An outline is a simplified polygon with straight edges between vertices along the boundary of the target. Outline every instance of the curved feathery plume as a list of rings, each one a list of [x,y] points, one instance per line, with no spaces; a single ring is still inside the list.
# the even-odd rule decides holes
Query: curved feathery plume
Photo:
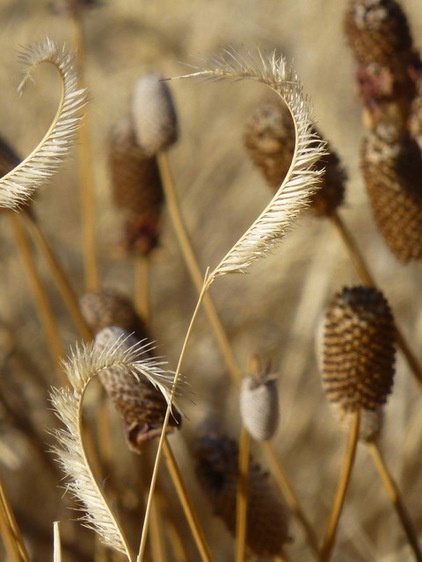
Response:
[[[312,130],[313,123],[309,111],[309,101],[303,93],[301,84],[295,72],[282,57],[277,57],[275,52],[266,58],[258,51],[259,57],[255,57],[248,52],[243,56],[233,50],[225,50],[222,56],[214,57],[207,61],[205,68],[178,78],[199,77],[215,79],[231,78],[236,79],[252,79],[267,85],[281,97],[288,107],[294,123],[296,140],[292,162],[286,177],[269,204],[251,226],[229,251],[219,264],[209,275],[208,283],[212,282],[215,277],[229,273],[243,272],[254,261],[270,252],[281,240],[298,215],[308,205],[310,197],[317,187],[323,170],[315,170],[315,164],[325,153],[324,144]]]
[[[59,47],[47,37],[43,41],[28,48],[19,56],[25,66],[24,77],[18,89],[20,93],[27,82],[32,76],[34,69],[41,63],[50,63],[54,65],[60,75],[62,83],[62,92],[57,112],[49,129],[42,140],[29,156],[0,180],[0,207],[15,209],[29,200],[35,190],[46,182],[58,169],[69,153],[80,121],[82,117],[80,109],[86,104],[86,93],[84,89],[78,89],[72,54],[63,47]]]
[[[126,376],[145,377],[155,386],[160,389],[168,401],[173,378],[172,373],[163,369],[164,362],[159,359],[151,357],[150,352],[153,344],[140,342],[132,346],[126,345],[127,333],[122,330],[122,337],[110,341],[110,345],[104,345],[99,351],[92,342],[76,348],[69,359],[64,364],[64,369],[73,388],[52,389],[51,398],[56,414],[67,428],[54,431],[59,443],[55,450],[64,472],[71,478],[67,486],[86,512],[82,519],[85,525],[97,532],[108,546],[125,554],[130,562],[132,558],[127,542],[121,529],[93,475],[86,456],[82,439],[82,406],[84,394],[91,379],[105,369],[121,369]]]

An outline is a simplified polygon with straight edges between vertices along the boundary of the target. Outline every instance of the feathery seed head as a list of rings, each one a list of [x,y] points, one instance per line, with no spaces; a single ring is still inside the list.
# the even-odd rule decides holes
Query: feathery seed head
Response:
[[[149,73],[140,77],[136,83],[134,89],[132,101],[132,113],[136,138],[139,146],[146,156],[150,157],[155,155],[159,152],[165,150],[177,141],[178,133],[177,115],[170,89],[159,73]]]
[[[416,141],[405,131],[389,123],[380,122],[373,131],[368,133],[363,142],[361,154],[361,166],[376,223],[388,246],[398,260],[404,263],[422,258],[422,161],[421,150]]]
[[[279,420],[279,406],[277,386],[277,376],[269,373],[269,369],[263,369],[258,358],[254,357],[249,369],[250,373],[242,379],[240,394],[240,411],[243,423],[250,434],[255,440],[260,441],[266,440],[271,438],[277,429]]]
[[[236,497],[238,482],[238,447],[235,441],[227,438],[214,435],[203,437],[198,443],[195,451],[196,473],[199,482],[210,502],[216,516],[222,519],[230,532],[234,535],[236,527]],[[268,478],[268,474],[262,471],[259,465],[250,461],[248,479],[248,505],[246,543],[251,552],[257,556],[272,557],[283,554],[283,546],[291,540],[288,533],[288,519],[287,514]]]
[[[100,379],[110,399],[125,423],[125,430],[128,446],[138,453],[143,443],[161,435],[162,427],[167,408],[167,401],[160,389],[156,388],[152,382],[144,377],[140,376],[118,367],[110,367],[102,370],[99,374]],[[138,344],[138,339],[118,327],[112,326],[100,330],[95,337],[94,349],[99,352],[119,341],[124,336],[124,347],[129,349]],[[175,427],[180,427],[181,417],[179,412],[174,407],[167,431],[172,432]],[[151,357],[151,346],[147,346],[145,353],[146,360],[153,367],[156,360]]]
[[[352,413],[360,409],[362,418],[360,437],[367,440],[373,439],[380,429],[382,408],[391,392],[393,383],[395,356],[394,340],[395,336],[394,322],[390,308],[383,295],[377,289],[360,286],[344,289],[335,295],[326,312],[323,341],[322,369],[322,380],[328,399],[333,406],[334,413],[342,423],[347,424]]]
[[[142,318],[139,316],[130,300],[126,297],[115,291],[109,290],[101,290],[103,291],[90,292],[83,295],[80,300],[80,307],[82,314],[93,333],[97,333],[104,328],[111,326],[116,326],[130,333],[133,333],[139,341],[149,337],[146,325]]]
[[[244,137],[245,145],[254,164],[260,169],[270,186],[277,190],[284,179],[291,165],[295,147],[295,127],[289,111],[285,104],[273,102],[260,106],[252,115],[247,124]],[[316,169],[325,171],[320,188],[313,193],[310,199],[309,210],[317,216],[328,216],[333,213],[335,209],[343,203],[345,188],[346,174],[336,153],[332,151],[327,142],[327,153],[320,158],[316,165]],[[311,131],[319,138],[320,134],[314,126]]]

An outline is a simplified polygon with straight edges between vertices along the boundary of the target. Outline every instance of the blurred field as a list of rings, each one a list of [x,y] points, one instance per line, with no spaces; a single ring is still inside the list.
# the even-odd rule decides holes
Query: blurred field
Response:
[[[100,9],[87,12],[84,22],[87,43],[86,79],[90,94],[89,114],[96,195],[98,248],[102,285],[133,294],[132,261],[117,254],[120,221],[111,203],[107,160],[110,129],[119,117],[128,113],[133,85],[140,74],[158,69],[166,78],[186,73],[186,64],[197,64],[198,56],[217,53],[226,46],[280,52],[293,62],[311,99],[317,124],[340,156],[349,174],[347,202],[341,213],[358,242],[415,353],[422,361],[421,264],[398,265],[374,227],[359,169],[361,126],[360,110],[353,92],[353,61],[342,32],[343,3],[336,0],[271,0],[193,1],[110,0]],[[325,305],[335,291],[359,280],[329,222],[305,216],[277,251],[254,266],[248,275],[223,278],[214,283],[212,293],[241,367],[245,370],[250,353],[257,353],[279,373],[281,425],[273,441],[293,485],[319,536],[324,532],[347,439],[331,417],[320,382],[315,351],[315,333]],[[180,141],[169,153],[182,209],[203,269],[216,264],[269,201],[271,193],[245,153],[242,137],[245,122],[258,103],[272,94],[263,87],[249,82],[170,82],[179,115]],[[0,391],[17,411],[28,412],[40,444],[53,441],[46,432],[55,423],[48,401],[48,387],[58,382],[6,216],[0,222]],[[43,0],[0,0],[1,103],[0,132],[22,156],[27,155],[41,138],[54,114],[59,84],[54,72],[41,68],[20,99],[15,91],[20,79],[19,50],[47,35],[58,42],[71,42],[71,29],[67,18],[53,15]],[[51,559],[51,522],[62,520],[66,562],[92,560],[92,535],[70,519],[75,515],[63,506],[60,477],[30,443],[26,427],[19,427],[4,406],[0,406],[0,474],[35,561]],[[210,420],[234,438],[240,429],[235,396],[207,319],[200,315],[183,371],[191,383],[194,403],[186,400],[187,419],[181,432],[171,439],[204,522],[216,562],[233,561],[232,540],[212,514],[194,481],[191,464],[192,440]],[[361,445],[339,532],[334,560],[400,562],[413,559],[379,482],[367,452]],[[422,539],[421,414],[419,390],[402,357],[398,354],[395,390],[387,406],[382,448]],[[171,225],[166,219],[161,247],[154,257],[152,269],[152,332],[173,369],[197,298],[183,263]],[[36,200],[36,212],[79,295],[84,291],[78,198],[77,154]],[[120,441],[119,422],[116,417],[115,454],[119,461],[113,477],[127,504],[131,506],[139,464]],[[44,266],[38,259],[67,349],[78,337]],[[422,7],[419,0],[403,1],[417,46],[422,47]],[[300,529],[293,520],[291,531],[296,540],[288,550],[292,562],[311,560]],[[192,561],[199,559],[187,530],[183,529]]]

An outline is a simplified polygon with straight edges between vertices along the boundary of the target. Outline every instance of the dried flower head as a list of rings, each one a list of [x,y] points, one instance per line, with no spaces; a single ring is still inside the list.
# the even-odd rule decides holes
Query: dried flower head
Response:
[[[121,328],[129,333],[133,333],[139,341],[149,337],[146,325],[142,318],[139,316],[129,298],[113,290],[101,290],[103,291],[90,292],[83,295],[80,300],[80,309],[88,325],[93,332],[97,333],[105,327],[116,326]]]
[[[295,143],[295,128],[290,112],[285,104],[278,102],[271,102],[258,107],[249,120],[247,124],[244,137],[245,145],[254,164],[260,169],[272,189],[278,189],[288,172],[293,158]],[[314,192],[310,200],[309,211],[318,216],[329,216],[343,203],[345,188],[346,175],[338,157],[327,143],[327,154],[321,156],[316,168],[321,171],[325,169],[320,188]],[[319,131],[313,126],[313,133],[320,138]]]
[[[117,367],[110,367],[102,370],[99,374],[100,379],[107,393],[115,407],[125,422],[125,431],[128,444],[131,449],[138,452],[144,443],[161,435],[163,422],[166,414],[167,402],[162,392],[148,380],[142,377],[137,378]],[[95,337],[94,349],[97,353],[108,348],[124,338],[124,347],[129,349],[138,344],[138,340],[123,330],[114,326],[101,329]],[[167,431],[172,432],[175,427],[180,427],[181,421],[181,415],[174,407]],[[152,346],[146,346],[145,351],[146,357],[150,357],[151,364],[160,365],[152,355]]]
[[[377,289],[360,286],[344,289],[335,295],[327,310],[323,335],[322,378],[324,389],[338,419],[346,425],[350,420],[350,415],[360,409],[361,415],[361,426],[360,435],[361,439],[368,440],[375,438],[380,429],[382,418],[382,408],[391,392],[393,383],[395,356],[394,340],[395,336],[394,322],[390,308],[383,295]]]
[[[124,210],[126,217],[124,235],[124,244],[125,250],[139,255],[147,255],[158,245],[161,228],[161,213],[164,200],[164,195],[157,161],[155,156],[147,157],[137,143],[131,118],[125,117],[118,122],[112,133],[109,159],[114,201],[116,205]]]
[[[268,368],[263,369],[258,358],[253,356],[249,369],[250,373],[243,378],[240,393],[240,411],[243,423],[250,434],[255,440],[260,441],[266,440],[271,438],[275,432],[278,426],[279,416],[279,406],[277,386],[277,375],[271,374]]]
[[[146,156],[150,157],[168,148],[177,141],[178,135],[177,115],[172,96],[167,83],[163,81],[162,75],[158,73],[149,73],[140,77],[135,85],[132,101],[132,113],[136,138],[139,146]]]
[[[210,435],[202,438],[198,443],[195,451],[196,473],[199,482],[210,502],[216,516],[222,519],[230,532],[234,535],[236,526],[236,494],[238,483],[238,447],[235,441],[227,438],[214,435]],[[291,541],[288,532],[288,520],[286,512],[269,480],[267,473],[263,472],[259,465],[251,461],[249,466],[248,489],[248,502],[246,543],[251,552],[257,556],[266,556],[271,557],[283,554],[283,545]]]
[[[376,223],[388,246],[395,256],[403,263],[422,258],[422,161],[421,150],[417,143],[407,132],[388,123],[380,122],[372,132],[368,133],[363,142],[361,157],[361,165]]]

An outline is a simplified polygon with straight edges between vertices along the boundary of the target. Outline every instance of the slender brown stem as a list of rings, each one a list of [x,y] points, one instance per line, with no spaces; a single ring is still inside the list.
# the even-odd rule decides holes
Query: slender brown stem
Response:
[[[37,271],[30,246],[21,224],[21,217],[13,212],[8,213],[15,236],[27,273],[28,281],[31,287],[43,327],[47,336],[49,347],[51,353],[55,364],[59,368],[61,359],[64,355],[64,351],[59,336],[59,332],[46,292]],[[67,383],[61,369],[58,369],[63,385]]]
[[[349,433],[349,438],[344,461],[329,521],[321,549],[320,556],[320,562],[327,562],[330,560],[335,540],[339,522],[345,499],[354,463],[359,436],[360,418],[360,409],[354,413],[352,422]]]
[[[33,238],[39,249],[42,253],[49,267],[57,286],[70,313],[79,331],[82,338],[87,341],[92,340],[92,334],[80,310],[75,293],[70,283],[68,278],[48,242],[38,222],[32,212],[22,214],[23,220],[25,220],[30,229]]]
[[[367,286],[376,288],[376,284],[372,275],[353,237],[342,220],[338,213],[334,212],[330,217],[331,221],[343,242],[362,282]],[[402,352],[419,385],[422,387],[422,367],[407,343],[405,338],[396,323],[395,327],[396,333],[396,344]]]
[[[165,544],[163,533],[163,524],[158,501],[156,496],[153,497],[151,508],[151,520],[150,541],[152,558],[153,562],[167,562]]]
[[[411,548],[412,548],[415,558],[418,562],[422,562],[422,553],[418,542],[417,535],[415,531],[409,515],[403,502],[398,488],[389,472],[378,445],[375,441],[367,444],[368,445],[372,458],[382,482],[389,498],[398,516]]]
[[[313,528],[306,516],[297,498],[286,477],[280,461],[275,454],[274,448],[271,443],[267,441],[260,442],[260,445],[266,457],[266,459],[276,483],[289,508],[290,512],[294,515],[303,528],[309,545],[316,558],[319,553],[319,547],[317,538]]]
[[[202,560],[207,562],[211,562],[212,558],[203,532],[192,505],[188,494],[182,479],[177,463],[167,439],[166,437],[163,442],[163,449],[164,455],[168,469],[180,501],[198,549]]]
[[[144,256],[137,256],[134,261],[135,287],[135,305],[137,310],[145,321],[148,322],[150,315],[150,303],[149,284],[150,262],[148,257]]]
[[[246,549],[247,518],[248,496],[249,459],[250,445],[250,435],[243,425],[239,442],[239,472],[237,492],[236,527],[236,562],[244,562]]]
[[[81,210],[83,234],[84,261],[85,273],[85,283],[87,291],[97,291],[99,288],[99,279],[97,263],[97,251],[95,229],[94,180],[93,182],[92,162],[93,162],[90,138],[90,131],[88,115],[84,115],[84,120],[78,130],[79,150],[79,167]],[[79,88],[85,88],[84,71],[84,64],[85,46],[81,15],[78,10],[75,10],[72,19],[74,39],[74,47],[77,54],[78,76],[78,84]]]
[[[15,519],[13,512],[6,495],[3,485],[0,479],[0,528],[4,543],[6,549],[11,562],[31,562],[18,526]]]

